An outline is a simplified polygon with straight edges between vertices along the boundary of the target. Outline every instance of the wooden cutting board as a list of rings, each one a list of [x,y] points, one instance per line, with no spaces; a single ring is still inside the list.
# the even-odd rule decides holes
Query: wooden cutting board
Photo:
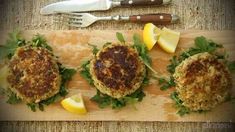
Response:
[[[0,120],[3,121],[184,121],[191,122],[198,121],[203,122],[207,121],[218,122],[235,122],[235,105],[230,102],[223,103],[209,112],[200,114],[194,113],[181,117],[176,114],[177,110],[174,106],[173,102],[169,97],[170,93],[175,89],[173,88],[162,92],[156,82],[152,81],[153,84],[150,85],[144,89],[146,96],[142,102],[136,104],[136,109],[131,106],[128,106],[119,110],[114,110],[110,108],[101,109],[93,102],[88,99],[97,93],[94,87],[89,86],[87,82],[77,73],[69,84],[69,96],[81,92],[84,96],[86,105],[88,112],[86,115],[78,115],[69,113],[63,109],[59,102],[45,107],[45,111],[41,112],[42,111],[33,112],[24,104],[10,105],[5,103],[6,99],[0,95]],[[88,43],[97,45],[100,47],[107,42],[117,42],[115,34],[117,30],[78,30],[74,31],[24,31],[23,35],[26,39],[30,39],[35,34],[39,33],[45,35],[49,43],[53,48],[55,55],[59,56],[59,59],[64,65],[74,67],[79,67],[82,61],[90,57],[92,53]],[[230,55],[230,59],[235,60],[235,36],[234,38],[235,31],[202,31],[188,30],[186,31],[181,31],[181,37],[176,54],[185,49],[192,46],[195,37],[202,35],[218,43],[223,44]],[[166,67],[169,63],[169,59],[174,55],[165,52],[156,45],[150,52],[153,62],[153,68],[157,71],[163,74],[167,74]],[[141,35],[142,31],[124,30],[126,31],[117,31],[123,33],[127,41],[131,43],[133,34],[137,33]],[[0,43],[3,43],[6,39],[7,33],[2,30]],[[235,88],[233,85],[233,95],[235,95]],[[235,80],[233,75],[233,82]]]

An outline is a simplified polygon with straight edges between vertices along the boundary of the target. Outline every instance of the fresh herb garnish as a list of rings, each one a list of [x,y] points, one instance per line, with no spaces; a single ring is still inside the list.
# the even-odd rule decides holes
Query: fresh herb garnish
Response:
[[[167,71],[171,73],[172,75],[175,71],[175,69],[179,64],[179,63],[176,56],[173,56],[171,60],[170,61],[170,65],[167,66]]]
[[[117,39],[122,43],[125,43],[125,40],[122,33],[117,32],[116,35]]]
[[[38,34],[34,36],[32,40],[32,44],[30,44],[34,47],[40,47],[48,49],[50,51],[52,51],[52,47],[48,45],[46,40],[44,36],[39,34]]]
[[[235,104],[235,96],[229,95],[228,95],[225,100],[226,101],[230,101]]]
[[[86,80],[87,80],[88,83],[92,86],[94,86],[94,82],[90,73],[90,61],[88,60],[89,61],[85,61],[81,66],[80,75]]]
[[[165,80],[171,80],[166,77],[161,75],[152,68],[151,65],[152,61],[148,53],[147,47],[145,45],[141,40],[139,35],[138,34],[134,34],[133,39],[134,45],[133,43],[133,48],[135,48],[138,52],[139,53],[139,57],[145,65],[153,74],[152,76],[155,78],[159,79],[161,78]]]
[[[27,106],[32,110],[30,111],[36,112],[36,109],[40,106],[36,103],[27,103]]]
[[[62,78],[62,83],[66,83],[67,81],[71,80],[73,76],[76,72],[76,70],[75,69],[71,69],[63,67],[60,63],[59,67],[59,71]]]
[[[99,50],[96,45],[88,44],[88,45],[92,47],[92,51],[93,55],[96,55],[97,54]]]
[[[152,61],[149,55],[148,56],[148,51],[146,46],[145,45],[141,40],[139,35],[138,34],[134,34],[133,38],[133,42],[134,42],[133,46],[138,52],[140,57],[144,63],[148,68],[151,67],[151,63]],[[152,68],[149,70],[153,70]]]
[[[231,71],[229,72],[235,72],[235,61],[230,61],[232,62],[228,62],[227,67],[228,65],[228,69]]]
[[[103,48],[107,47],[109,45],[113,43],[110,42],[106,42],[103,46]]]
[[[174,99],[176,107],[179,109],[177,113],[178,114],[181,116],[186,115],[184,114],[189,114],[190,112],[190,110],[183,105],[183,101],[179,99],[178,94],[177,92],[173,92],[170,96],[173,101]]]
[[[15,94],[11,92],[8,96],[8,98],[7,103],[12,104],[16,104],[21,102],[22,100]]]
[[[2,60],[7,57],[8,57],[9,60],[14,54],[16,49],[20,46],[22,46],[26,44],[25,40],[20,37],[20,32],[18,31],[14,31],[16,32],[9,33],[9,38],[7,40],[5,45],[0,45],[0,60]]]
[[[163,90],[167,90],[167,89],[175,86],[176,84],[174,81],[174,79],[171,75],[170,80],[166,80],[165,78],[160,78],[159,81],[160,89]]]
[[[131,104],[133,105],[134,103],[142,101],[142,100],[145,95],[145,94],[141,88],[140,88],[130,95],[128,95],[124,97],[117,99],[114,98],[105,94],[103,94],[99,91],[97,89],[97,94],[91,98],[91,100],[96,102],[100,108],[104,108],[111,105],[113,109],[116,109],[121,108],[127,105],[127,104]]]
[[[208,110],[202,110],[192,111],[188,108],[183,105],[183,101],[179,99],[181,98],[178,97],[178,94],[175,90],[172,94],[171,92],[170,98],[171,96],[171,99],[175,101],[175,105],[178,109],[177,114],[180,114],[178,115],[183,116],[192,112],[196,112],[201,113],[208,112]]]

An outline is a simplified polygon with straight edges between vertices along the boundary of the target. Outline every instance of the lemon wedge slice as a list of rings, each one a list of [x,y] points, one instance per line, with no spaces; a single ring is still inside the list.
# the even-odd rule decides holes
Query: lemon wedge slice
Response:
[[[78,114],[83,114],[87,113],[87,111],[84,104],[82,97],[82,95],[80,94],[76,94],[78,95],[74,95],[61,101],[61,104],[64,108],[65,109],[70,112]]]
[[[169,53],[174,53],[176,49],[177,45],[179,41],[180,36],[180,32],[178,32],[168,29],[164,27],[162,30],[161,34],[158,40],[158,43],[162,49]]]
[[[153,24],[152,23],[148,23],[146,24],[145,24],[143,32],[143,40],[148,50],[151,50],[155,44],[156,44],[161,33],[161,29],[157,27]]]

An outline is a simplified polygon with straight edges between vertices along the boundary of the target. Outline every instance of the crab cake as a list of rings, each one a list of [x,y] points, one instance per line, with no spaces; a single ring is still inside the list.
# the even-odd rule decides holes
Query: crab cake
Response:
[[[145,74],[146,71],[145,66],[141,60],[139,58],[138,52],[133,48],[129,46],[120,44],[111,44],[98,52],[91,62],[90,70],[94,84],[99,91],[110,96],[114,98],[120,98],[130,94],[136,91],[141,85],[143,81]]]
[[[221,62],[212,55],[208,53],[199,53],[184,60],[181,64],[176,67],[176,70],[173,76],[174,76],[176,84],[176,89],[179,95],[179,98],[183,101],[183,105],[187,107],[191,110],[193,111],[204,110],[210,110],[218,104],[224,101],[229,93],[232,84],[231,83],[231,78],[228,69],[223,62]]]
[[[7,80],[10,86],[10,90],[19,96],[20,98],[28,103],[37,103],[53,96],[57,93],[59,92],[61,79],[59,72],[59,69],[56,60],[53,56],[47,49],[38,47],[24,46],[25,47],[20,47],[16,50],[15,54],[10,61],[9,66],[9,74],[7,78]]]

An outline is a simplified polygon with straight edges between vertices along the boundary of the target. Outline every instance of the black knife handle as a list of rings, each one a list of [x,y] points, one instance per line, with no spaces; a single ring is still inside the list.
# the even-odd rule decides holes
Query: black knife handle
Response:
[[[163,4],[163,0],[125,0],[121,1],[121,6],[141,6],[156,5],[162,5]]]

